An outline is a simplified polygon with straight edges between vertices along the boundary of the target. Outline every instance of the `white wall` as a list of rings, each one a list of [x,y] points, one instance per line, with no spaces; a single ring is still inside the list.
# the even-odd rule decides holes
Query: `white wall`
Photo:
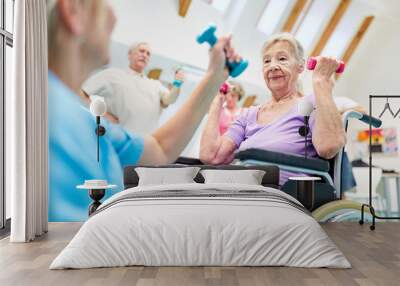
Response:
[[[224,15],[203,1],[193,0],[185,19],[178,16],[178,0],[164,0],[160,1],[152,0],[114,0],[110,2],[114,9],[118,19],[113,35],[113,40],[128,45],[135,41],[142,40],[150,43],[155,53],[179,62],[183,62],[203,69],[207,69],[208,57],[208,44],[198,45],[195,40],[197,35],[210,23],[214,23],[218,26],[217,36],[229,32],[233,32],[233,38],[235,46],[250,62],[249,68],[240,76],[240,80],[264,87],[261,75],[261,64],[260,51],[265,35],[253,29],[267,0],[250,1],[244,0],[239,0],[244,9],[242,14],[234,13]],[[235,9],[231,4],[230,11]]]
[[[380,2],[385,3],[385,13],[377,16],[372,23],[367,33],[346,68],[345,74],[340,79],[337,84],[335,92],[338,95],[351,97],[357,101],[368,109],[369,105],[369,94],[387,94],[400,95],[400,21],[390,15],[394,12],[400,13],[400,1],[389,1],[385,0]],[[390,156],[386,155],[373,154],[373,164],[382,168],[400,171],[400,157],[395,155]],[[350,126],[348,133],[349,142],[350,157],[353,156],[352,140],[356,135],[358,130],[365,129],[369,126],[354,121]],[[397,129],[398,141],[400,147],[400,115],[395,119],[387,115],[382,116],[383,127],[394,127]],[[397,212],[397,205],[396,187],[393,180],[391,180],[388,191],[392,201],[390,209]],[[380,114],[384,106],[385,100],[375,100],[373,102],[372,115],[376,117]],[[395,113],[400,107],[400,98],[390,100],[391,105]],[[362,158],[368,163],[368,157]]]
[[[351,97],[367,108],[369,105],[369,94],[387,94],[400,95],[400,74],[399,70],[400,64],[400,21],[383,17],[377,17],[372,24],[365,38],[347,67],[346,72],[337,84],[335,92],[338,95]],[[383,167],[400,169],[400,158],[397,156],[378,158]],[[395,119],[386,115],[381,118],[383,122],[383,127],[396,127],[398,132],[398,136],[400,136],[400,117]],[[372,114],[377,117],[381,112],[384,106],[385,100],[374,100]],[[365,128],[367,125],[353,124],[349,131],[349,136],[354,136],[357,130]],[[400,108],[400,98],[391,100],[391,105],[395,112]]]
[[[115,0],[110,2],[116,13],[118,20],[113,36],[113,40],[128,45],[135,41],[148,41],[151,45],[154,53],[170,58],[174,60],[184,62],[202,68],[206,68],[208,59],[207,48],[197,44],[195,40],[197,35],[208,23],[213,22],[222,27],[222,20],[218,11],[209,8],[209,5],[201,1],[193,1],[187,16],[184,18],[178,16],[178,5],[179,1],[169,0],[156,1],[142,0]]]

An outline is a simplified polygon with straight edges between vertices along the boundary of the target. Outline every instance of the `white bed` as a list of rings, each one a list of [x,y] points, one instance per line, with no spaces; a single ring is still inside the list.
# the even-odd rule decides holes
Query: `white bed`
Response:
[[[129,189],[115,195],[102,204],[99,209],[81,228],[73,239],[51,264],[50,269],[108,267],[135,265],[158,266],[276,266],[350,268],[350,264],[341,252],[312,217],[295,199],[276,189],[261,186],[230,184],[203,184],[193,183],[157,186],[142,186]]]

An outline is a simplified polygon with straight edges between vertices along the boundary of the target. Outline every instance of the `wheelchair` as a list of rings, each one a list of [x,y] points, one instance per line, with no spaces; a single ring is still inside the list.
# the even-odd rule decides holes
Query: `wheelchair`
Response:
[[[314,209],[311,210],[314,218],[320,222],[347,221],[358,221],[360,216],[361,206],[363,204],[357,202],[343,199],[343,184],[342,175],[350,170],[351,166],[346,159],[344,148],[342,148],[334,158],[330,160],[326,160],[318,158],[305,158],[302,156],[286,154],[264,150],[254,149],[249,149],[241,151],[235,154],[235,159],[231,164],[248,166],[255,165],[271,165],[278,166],[280,170],[303,173],[321,178],[322,182],[315,182],[315,194],[316,200]],[[343,125],[346,131],[350,119],[357,119],[364,123],[369,124],[376,128],[380,127],[382,123],[381,120],[356,111],[348,111],[343,114]],[[296,187],[295,182],[290,180],[279,189],[294,196]],[[185,157],[181,157],[175,162],[179,164],[191,165],[202,164],[200,160]]]

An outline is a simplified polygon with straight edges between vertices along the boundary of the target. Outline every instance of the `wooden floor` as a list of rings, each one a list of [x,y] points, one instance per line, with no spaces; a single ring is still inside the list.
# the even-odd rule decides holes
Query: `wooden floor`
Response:
[[[169,286],[188,285],[253,285],[257,286],[266,285],[347,285],[380,285],[385,286],[400,285],[400,223],[388,222],[378,224],[376,231],[370,231],[368,225],[360,226],[355,223],[331,223],[322,226],[343,252],[352,264],[353,268],[348,270],[328,269],[311,269],[280,267],[137,267],[109,268],[82,270],[48,270],[49,264],[79,229],[80,224],[74,223],[51,223],[49,227],[49,234],[30,244],[10,244],[8,238],[0,241],[0,286],[35,285],[69,286],[82,285],[135,285],[139,286],[165,285]]]

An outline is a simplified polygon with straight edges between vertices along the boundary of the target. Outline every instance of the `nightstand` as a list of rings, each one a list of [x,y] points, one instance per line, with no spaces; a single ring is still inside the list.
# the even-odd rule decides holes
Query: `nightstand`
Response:
[[[308,209],[310,211],[312,211],[314,207],[315,197],[315,191],[314,189],[315,183],[313,182],[318,181],[322,179],[318,177],[313,177],[303,176],[301,177],[289,177],[289,180],[295,181],[296,183],[296,197],[298,201],[302,203],[304,207]]]
[[[93,200],[92,204],[89,205],[88,210],[88,214],[89,216],[97,210],[97,209],[101,204],[100,200],[103,198],[107,189],[112,189],[118,186],[114,185],[108,184],[106,180],[85,180],[84,184],[82,185],[78,185],[77,188],[80,189],[85,189],[89,191],[89,195],[92,200]]]

